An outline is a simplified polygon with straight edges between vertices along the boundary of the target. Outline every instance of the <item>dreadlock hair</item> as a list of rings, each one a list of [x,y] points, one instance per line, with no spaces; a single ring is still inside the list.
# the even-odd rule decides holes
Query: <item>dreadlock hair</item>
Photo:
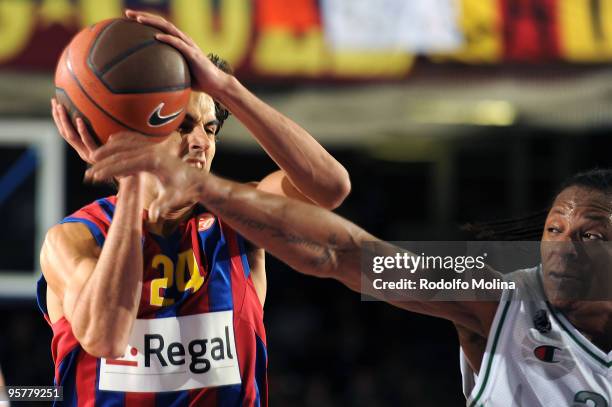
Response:
[[[217,55],[213,53],[209,53],[207,56],[210,61],[218,68],[222,71],[228,74],[233,75],[233,70],[228,62]],[[215,107],[215,113],[216,119],[219,123],[217,130],[217,134],[218,134],[223,124],[230,114],[229,110],[217,101],[214,101]]]
[[[531,241],[540,240],[548,213],[552,205],[552,201],[548,208],[522,217],[506,219],[490,222],[482,222],[468,223],[462,226],[461,230],[470,233],[476,240],[503,241]],[[574,186],[597,190],[607,194],[612,193],[612,169],[600,169],[597,168],[575,174],[565,181],[555,195],[555,199],[563,190]]]
[[[460,230],[470,233],[475,240],[498,241],[535,241],[540,240],[547,215],[550,210],[546,209],[521,217],[505,219],[489,222],[476,222],[464,224]]]
[[[578,173],[571,177],[562,184],[562,186],[557,195],[562,191],[570,187],[575,186],[596,190],[607,194],[612,193],[612,169],[600,169],[596,168],[587,171]]]

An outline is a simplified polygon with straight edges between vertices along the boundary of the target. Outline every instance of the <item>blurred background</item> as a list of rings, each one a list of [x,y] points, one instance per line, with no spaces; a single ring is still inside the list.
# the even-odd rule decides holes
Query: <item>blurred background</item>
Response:
[[[52,383],[51,331],[36,308],[33,291],[39,274],[38,253],[45,231],[61,218],[93,200],[114,191],[81,183],[85,166],[56,133],[50,116],[49,101],[54,92],[53,71],[61,50],[79,29],[102,19],[120,16],[124,6],[163,14],[194,38],[204,50],[218,53],[234,66],[237,77],[260,97],[308,129],[350,172],[354,190],[337,212],[386,240],[443,240],[466,239],[460,228],[463,223],[521,216],[545,208],[563,179],[578,170],[610,166],[612,107],[612,0],[85,0],[0,0],[0,211],[3,225],[0,229],[0,363],[8,385],[40,385]],[[398,310],[385,304],[366,302],[336,282],[304,277],[271,258],[268,262],[269,292],[264,314],[268,335],[271,406],[456,406],[464,404],[458,362],[458,343],[451,323]],[[234,118],[224,126],[213,166],[213,172],[238,181],[258,180],[274,169],[274,164]]]

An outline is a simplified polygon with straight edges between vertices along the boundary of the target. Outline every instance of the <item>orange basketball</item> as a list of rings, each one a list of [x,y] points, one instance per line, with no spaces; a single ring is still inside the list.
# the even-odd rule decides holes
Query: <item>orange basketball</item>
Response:
[[[91,134],[96,136],[100,143],[105,143],[111,134],[121,131],[135,131],[153,138],[162,138],[176,129],[183,120],[190,93],[190,76],[187,62],[176,49],[155,39],[155,34],[161,32],[155,28],[125,19],[113,19],[100,22],[83,30],[77,34],[63,52],[58,63],[55,75],[56,98],[67,110],[73,122],[78,116],[83,119]]]

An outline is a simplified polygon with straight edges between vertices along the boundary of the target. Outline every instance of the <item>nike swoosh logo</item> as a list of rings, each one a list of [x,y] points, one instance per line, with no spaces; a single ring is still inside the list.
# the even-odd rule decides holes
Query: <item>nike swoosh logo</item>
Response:
[[[166,103],[162,103],[158,105],[149,117],[148,124],[151,127],[159,127],[164,125],[174,120],[182,113],[183,109],[180,109],[179,111],[172,113],[168,115],[161,115],[161,111]]]

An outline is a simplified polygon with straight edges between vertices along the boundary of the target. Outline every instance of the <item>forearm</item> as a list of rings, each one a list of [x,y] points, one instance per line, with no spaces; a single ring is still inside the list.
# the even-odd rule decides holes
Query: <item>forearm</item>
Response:
[[[346,169],[325,150],[307,131],[297,124],[259,99],[249,91],[233,76],[227,76],[227,84],[220,93],[212,95],[228,108],[249,130],[268,154],[286,174],[293,185],[303,194],[320,205],[328,208],[337,206],[346,196],[350,190],[350,181]]]
[[[141,241],[142,235],[142,217],[143,203],[139,193],[131,189],[139,187],[135,177],[133,179],[122,184],[113,220],[99,258],[92,273],[77,293],[72,293],[74,298],[73,303],[67,302],[71,311],[70,319],[73,332],[80,342],[98,353],[109,354],[118,356],[123,353],[136,316],[140,299],[143,266]]]
[[[259,191],[253,188],[206,174],[207,179],[197,193],[201,203],[256,245],[262,247],[298,271],[312,276],[334,278],[354,289],[358,290],[360,274],[360,251],[364,242],[376,239],[352,223],[326,210],[312,205]]]
[[[402,249],[377,239],[359,227],[327,210],[298,201],[267,193],[209,175],[205,185],[199,192],[200,200],[208,209],[217,214],[228,224],[252,242],[269,252],[299,272],[312,276],[336,279],[355,291],[388,302],[406,310],[448,319],[478,332],[488,332],[497,305],[482,307],[475,303],[453,301],[449,302],[431,301],[433,294],[427,290],[416,290],[412,293],[376,291],[369,280],[362,281],[361,266],[362,256],[384,255],[389,256],[400,253]],[[418,279],[415,273],[406,278]],[[367,245],[368,241],[377,245]]]

